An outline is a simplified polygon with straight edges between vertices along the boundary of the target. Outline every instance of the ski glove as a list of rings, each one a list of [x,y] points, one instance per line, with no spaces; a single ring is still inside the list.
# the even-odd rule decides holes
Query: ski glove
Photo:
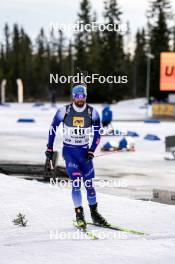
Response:
[[[88,160],[92,160],[94,157],[94,151],[93,151],[90,149],[89,149],[87,154],[87,158]]]
[[[53,152],[54,154],[53,149],[50,149],[48,148],[45,153],[46,157],[50,160],[54,159],[53,158]]]

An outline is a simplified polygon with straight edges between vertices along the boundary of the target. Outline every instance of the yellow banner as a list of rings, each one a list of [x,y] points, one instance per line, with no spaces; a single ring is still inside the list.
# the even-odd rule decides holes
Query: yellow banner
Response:
[[[153,115],[160,116],[174,116],[175,118],[175,105],[171,104],[153,104],[152,107],[152,111]]]

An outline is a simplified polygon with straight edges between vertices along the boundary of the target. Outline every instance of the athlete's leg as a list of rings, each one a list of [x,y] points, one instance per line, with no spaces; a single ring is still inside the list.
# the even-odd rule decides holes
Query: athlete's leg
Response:
[[[89,205],[93,205],[97,203],[96,197],[96,193],[95,189],[93,185],[93,179],[85,180],[84,178],[84,185],[86,189],[87,193],[87,197],[88,203]]]
[[[104,225],[104,226],[108,224],[106,220],[98,211],[98,206],[96,198],[96,193],[95,189],[93,185],[93,179],[84,180],[84,184],[87,191],[87,198],[89,205],[91,215],[93,222],[97,224]]]
[[[87,198],[89,205],[91,205],[96,204],[96,193],[95,189],[93,185],[93,179],[95,175],[94,173],[94,169],[92,160],[87,160],[86,155],[85,157],[82,161],[81,159],[80,167],[83,179],[84,185],[86,189],[87,193]]]
[[[72,183],[72,198],[75,208],[77,208],[81,206],[82,206],[82,202],[81,187],[81,177],[77,177],[77,179],[73,180]]]
[[[69,159],[70,160],[66,161],[66,170],[68,175],[71,180],[72,186],[72,198],[75,208],[82,206],[82,202],[81,187],[81,174],[77,167],[77,169],[76,169],[76,163],[75,163]],[[71,167],[74,166],[75,166],[75,167]]]
[[[81,173],[79,169],[79,166],[77,162],[71,154],[71,151],[65,147],[64,146],[63,152],[63,156],[65,160],[66,166],[66,171],[72,183],[72,197],[75,208],[82,206],[82,202],[81,187]]]

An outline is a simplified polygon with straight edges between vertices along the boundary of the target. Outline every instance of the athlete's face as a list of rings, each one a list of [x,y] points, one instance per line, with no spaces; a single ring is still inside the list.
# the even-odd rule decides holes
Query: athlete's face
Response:
[[[81,108],[82,107],[85,105],[86,101],[86,95],[81,93],[76,95],[75,95],[73,99],[74,99],[74,102],[76,106]]]
[[[86,101],[86,99],[80,99],[82,100],[78,99],[76,99],[75,97],[74,102],[76,106],[81,108],[82,107],[85,105]]]

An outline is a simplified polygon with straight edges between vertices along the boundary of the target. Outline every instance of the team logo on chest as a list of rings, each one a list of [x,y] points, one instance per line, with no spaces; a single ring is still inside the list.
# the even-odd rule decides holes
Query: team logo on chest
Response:
[[[82,127],[84,127],[84,117],[73,117],[73,126]]]

